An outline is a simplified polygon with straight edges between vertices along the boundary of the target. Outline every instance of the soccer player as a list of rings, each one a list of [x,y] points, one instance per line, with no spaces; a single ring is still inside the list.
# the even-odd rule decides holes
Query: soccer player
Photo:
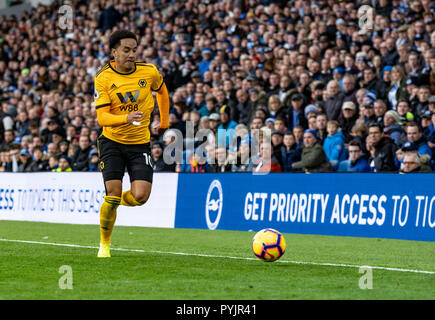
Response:
[[[110,50],[114,58],[97,73],[94,80],[95,86],[94,99],[98,122],[104,128],[97,142],[101,169],[105,186],[106,194],[100,209],[100,247],[97,256],[102,258],[110,257],[110,251],[111,237],[119,205],[132,206],[141,206],[148,200],[151,192],[153,173],[153,166],[150,151],[150,134],[149,127],[151,114],[154,108],[154,100],[152,92],[156,92],[156,99],[160,113],[160,134],[169,126],[169,98],[167,89],[163,79],[156,67],[151,64],[136,61],[137,40],[134,33],[124,30],[118,30],[111,34],[109,41]],[[131,184],[130,190],[122,192],[122,180],[127,168]]]

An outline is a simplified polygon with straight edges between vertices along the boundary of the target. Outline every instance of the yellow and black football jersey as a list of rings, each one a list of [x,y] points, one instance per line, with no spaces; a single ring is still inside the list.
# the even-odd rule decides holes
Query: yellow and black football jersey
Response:
[[[115,115],[126,115],[132,112],[143,112],[143,119],[140,126],[136,126],[132,124],[128,123],[117,126],[103,126],[103,135],[109,139],[124,144],[141,144],[150,142],[149,122],[151,114],[154,109],[154,99],[151,91],[159,91],[164,82],[163,78],[155,66],[151,64],[136,61],[134,70],[128,73],[122,73],[114,69],[114,60],[112,60],[95,75],[94,84],[95,89],[94,94],[95,109],[107,108],[107,111]]]

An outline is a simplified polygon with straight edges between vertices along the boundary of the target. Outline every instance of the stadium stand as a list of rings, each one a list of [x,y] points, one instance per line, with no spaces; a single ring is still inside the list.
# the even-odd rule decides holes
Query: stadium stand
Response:
[[[302,155],[314,154],[303,143],[303,133],[315,137],[315,148],[319,152],[327,145],[326,155],[331,164],[324,171],[355,171],[355,163],[359,161],[349,156],[348,146],[357,142],[361,149],[360,157],[367,161],[364,171],[403,171],[404,153],[417,153],[418,165],[423,164],[427,173],[435,168],[435,4],[428,0],[357,1],[305,0],[286,1],[260,0],[235,1],[227,0],[147,1],[127,3],[116,1],[71,1],[72,29],[59,24],[63,17],[56,2],[48,6],[40,4],[18,17],[14,15],[2,16],[0,20],[0,171],[15,172],[58,171],[59,160],[67,159],[74,171],[98,171],[98,155],[95,151],[99,128],[93,103],[93,80],[95,75],[110,59],[108,36],[117,29],[129,29],[138,35],[137,60],[155,64],[163,75],[171,97],[170,128],[182,131],[185,145],[189,143],[186,133],[192,124],[195,135],[200,129],[210,129],[212,145],[206,147],[202,156],[184,151],[182,160],[173,165],[158,165],[155,170],[196,172],[247,171],[255,169],[262,156],[249,153],[250,137],[249,130],[267,127],[272,130],[272,155],[277,171],[303,172],[310,169],[302,166],[292,167],[292,163],[301,163]],[[157,106],[151,120],[151,140],[164,150],[175,138],[158,135],[159,114]],[[240,139],[223,143],[228,156],[217,151],[217,145],[222,143],[217,134],[218,129],[235,129]],[[358,12],[362,6],[374,8],[372,19],[364,19]],[[368,128],[380,123],[381,132],[371,135]],[[340,127],[330,132],[326,127],[331,120]],[[389,166],[377,165],[388,155]],[[408,123],[415,129],[416,135],[407,133]],[[82,135],[88,138],[85,148],[80,146]],[[200,141],[194,139],[193,144],[196,148]],[[34,155],[42,149],[43,155]]]

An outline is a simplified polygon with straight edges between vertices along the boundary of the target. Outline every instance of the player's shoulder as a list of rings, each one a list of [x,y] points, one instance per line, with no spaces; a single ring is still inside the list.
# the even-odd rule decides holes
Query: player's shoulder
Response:
[[[142,67],[147,67],[156,68],[156,66],[154,64],[145,62],[143,61],[137,61],[135,62],[137,66]]]
[[[95,75],[95,79],[99,78],[104,72],[110,69],[110,66],[108,62],[107,64],[102,67]]]
[[[144,70],[150,70],[148,71],[157,70],[157,68],[154,64],[150,63],[143,62],[141,61],[136,61],[136,68]]]

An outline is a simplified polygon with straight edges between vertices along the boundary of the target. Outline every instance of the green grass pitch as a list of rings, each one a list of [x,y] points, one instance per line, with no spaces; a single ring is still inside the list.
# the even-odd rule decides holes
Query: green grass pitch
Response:
[[[129,227],[116,226],[112,238],[112,259],[96,259],[99,236],[98,226],[6,221],[0,221],[0,299],[6,300],[25,299],[39,300],[68,299],[108,300],[112,299],[171,300],[275,300],[312,299],[435,299],[435,243],[384,239],[284,234],[287,244],[287,251],[279,261],[271,263],[259,261],[251,252],[251,241],[255,232],[220,231]],[[66,284],[62,265],[70,269],[70,289],[62,287],[61,283]],[[371,288],[361,289],[360,284],[368,284],[369,272],[359,266],[371,266]]]

